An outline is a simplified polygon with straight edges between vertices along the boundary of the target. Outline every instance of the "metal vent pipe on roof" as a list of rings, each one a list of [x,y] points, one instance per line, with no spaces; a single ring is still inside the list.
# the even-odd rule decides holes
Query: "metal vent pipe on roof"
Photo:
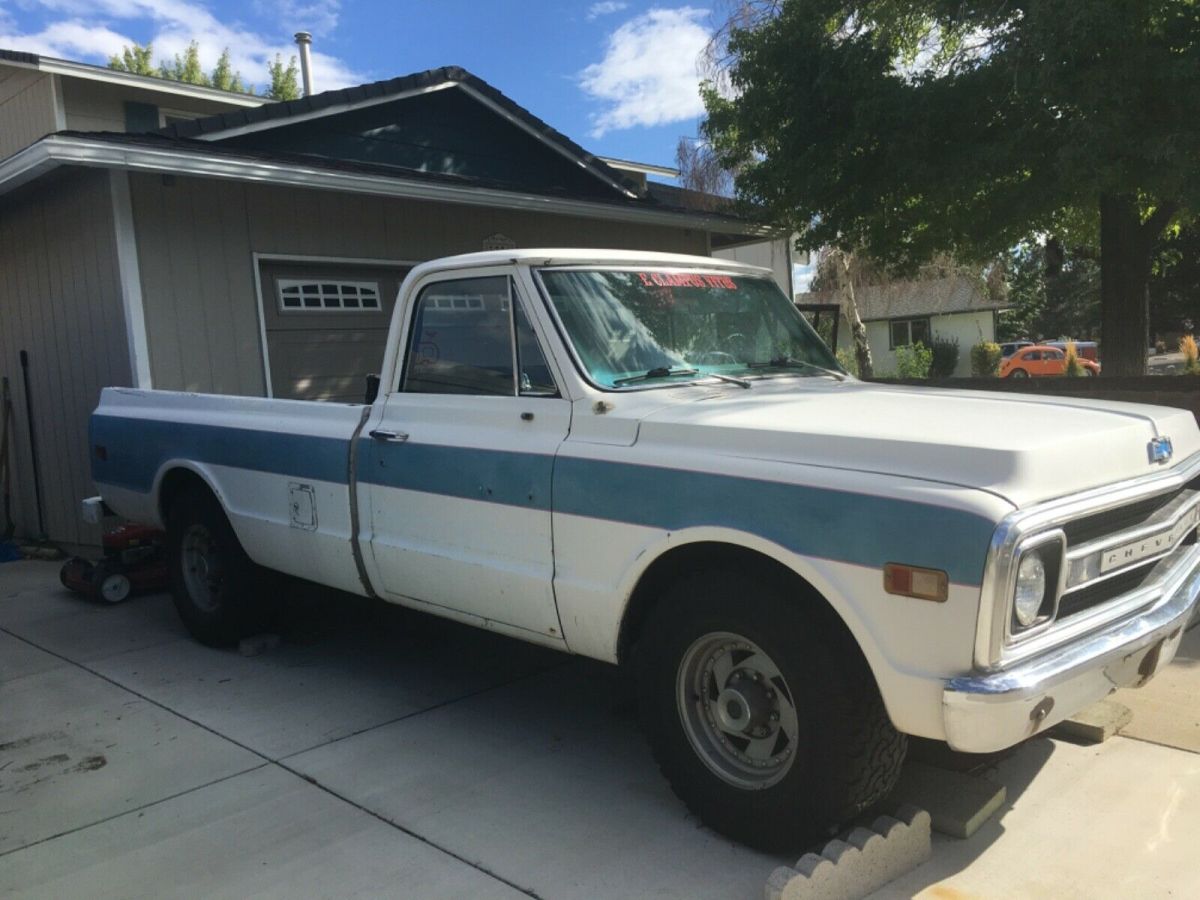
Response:
[[[299,50],[299,55],[304,96],[310,96],[313,92],[311,69],[310,49],[312,41],[312,34],[304,31],[295,33],[294,38]]]

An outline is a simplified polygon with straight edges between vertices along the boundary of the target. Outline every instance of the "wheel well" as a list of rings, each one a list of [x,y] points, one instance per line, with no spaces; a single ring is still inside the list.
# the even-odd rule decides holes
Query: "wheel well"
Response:
[[[861,651],[845,623],[828,602],[808,581],[794,571],[763,553],[736,545],[717,542],[696,542],[668,551],[654,561],[642,575],[633,591],[623,617],[618,637],[618,662],[622,665],[631,659],[643,626],[652,610],[673,583],[686,575],[705,570],[730,569],[772,582],[794,595],[798,601],[807,605],[812,613],[845,637],[856,650]]]
[[[176,467],[165,474],[160,485],[158,495],[158,510],[161,521],[165,524],[171,508],[176,499],[188,489],[197,489],[212,493],[211,489],[204,479],[191,470]]]

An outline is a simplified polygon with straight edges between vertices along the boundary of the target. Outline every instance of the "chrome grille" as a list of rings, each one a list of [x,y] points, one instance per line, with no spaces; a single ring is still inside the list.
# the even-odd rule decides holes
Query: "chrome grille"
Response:
[[[975,661],[983,669],[1012,664],[1072,640],[1109,622],[1133,615],[1159,602],[1164,590],[1200,561],[1200,453],[1195,453],[1174,467],[1122,482],[1054,500],[1012,513],[999,524],[993,538],[981,592],[982,605],[976,637]],[[1043,623],[1015,633],[1012,627],[1012,603],[1017,565],[1024,551],[1055,535],[1063,542],[1066,555],[1054,614]]]

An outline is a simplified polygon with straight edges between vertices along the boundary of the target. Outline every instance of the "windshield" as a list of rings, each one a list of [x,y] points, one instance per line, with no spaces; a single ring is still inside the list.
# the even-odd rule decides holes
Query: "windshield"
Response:
[[[768,278],[721,274],[637,269],[633,270],[542,270],[540,274],[550,300],[592,382],[606,388],[695,380],[709,375],[742,376],[786,373],[818,376],[842,372],[833,355],[775,283]]]

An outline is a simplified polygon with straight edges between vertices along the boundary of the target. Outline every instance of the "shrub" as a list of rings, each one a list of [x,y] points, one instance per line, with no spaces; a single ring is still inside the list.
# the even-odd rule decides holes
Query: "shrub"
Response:
[[[851,348],[841,348],[836,351],[836,358],[839,365],[847,372],[856,377],[859,376],[856,352]]]
[[[1085,377],[1087,373],[1082,364],[1080,363],[1076,344],[1073,340],[1066,343],[1065,351],[1065,365],[1064,374],[1068,377]]]
[[[922,342],[896,348],[897,370],[897,377],[904,379],[923,379],[928,378],[933,360],[933,351],[925,347]]]
[[[1187,335],[1180,340],[1179,349],[1184,358],[1184,363],[1183,374],[1200,375],[1200,349],[1194,336]]]
[[[931,378],[948,378],[952,377],[957,366],[960,353],[958,339],[945,338],[936,335],[931,342],[932,362],[929,374]]]
[[[994,342],[984,341],[974,345],[971,349],[971,365],[972,375],[976,377],[994,377],[998,375],[1002,359],[1002,351],[1000,346]]]

